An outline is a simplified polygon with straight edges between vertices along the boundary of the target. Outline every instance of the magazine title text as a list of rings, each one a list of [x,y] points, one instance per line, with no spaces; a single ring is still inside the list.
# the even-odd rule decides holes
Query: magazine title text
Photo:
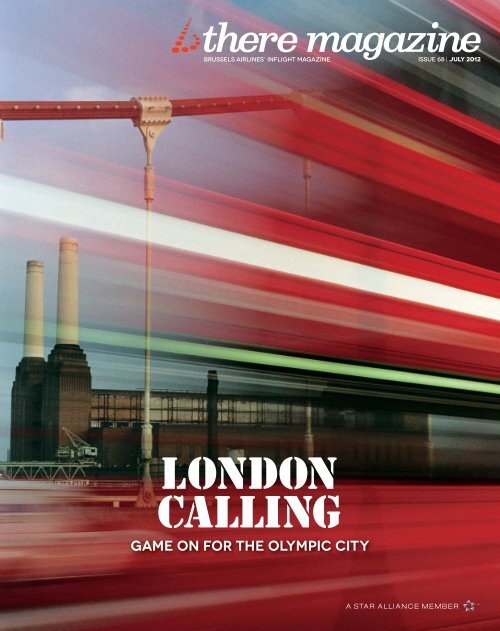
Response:
[[[478,33],[472,32],[462,35],[456,32],[448,32],[440,28],[438,21],[431,24],[432,31],[424,33],[373,32],[366,34],[358,32],[350,32],[344,35],[334,32],[307,33],[306,52],[361,53],[366,60],[376,60],[383,51],[390,53],[444,53],[448,46],[453,53],[472,53],[478,50],[481,44],[481,38]],[[289,53],[295,51],[299,43],[299,38],[296,33],[290,32],[279,34],[275,32],[248,32],[241,34],[228,30],[228,22],[219,22],[218,27],[212,26],[204,33],[204,51],[210,53],[230,52],[235,53],[264,53],[269,45],[274,45],[280,53]]]

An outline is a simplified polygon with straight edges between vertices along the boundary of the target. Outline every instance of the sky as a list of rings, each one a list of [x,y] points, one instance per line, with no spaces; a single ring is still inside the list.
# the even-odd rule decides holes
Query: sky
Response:
[[[46,355],[52,347],[56,305],[58,240],[65,235],[80,239],[80,323],[83,328],[141,335],[143,325],[144,235],[134,218],[143,207],[142,171],[145,161],[142,139],[129,120],[97,121],[7,121],[0,150],[0,189],[6,197],[0,200],[0,278],[2,290],[0,336],[0,459],[9,442],[10,388],[22,353],[25,265],[29,258],[45,261]],[[327,89],[340,92],[351,87],[347,76],[322,65],[203,63],[201,51],[174,55],[171,49],[189,17],[199,34],[222,19],[242,30],[296,30],[300,33],[339,25],[353,8],[333,15],[326,2],[256,2],[125,0],[5,0],[0,3],[0,83],[2,100],[126,100],[139,95],[167,95],[170,99],[286,93],[292,90]],[[278,135],[291,127],[300,138],[301,122],[290,113],[271,113],[261,119],[265,133],[278,141],[266,142],[252,128],[252,119],[224,116],[175,118],[159,139],[155,155],[158,212],[168,215],[178,203],[186,216],[201,206],[209,212],[218,204],[242,213],[268,209],[301,215],[304,211],[303,158]],[[169,261],[169,269],[162,269],[163,250],[155,249],[158,264],[153,271],[153,327],[159,335],[190,332],[205,338],[238,339],[240,329],[249,324],[266,340],[273,280],[263,290],[250,315],[248,294],[240,287],[229,289],[223,278],[202,283],[183,269],[189,257]],[[365,179],[318,161],[314,165],[313,198],[318,218],[351,229],[417,247],[429,239],[427,219],[385,208],[388,218],[374,214],[368,203],[380,193]],[[85,344],[95,387],[142,388],[141,353],[129,354],[125,363],[117,348],[106,349],[89,341]],[[153,388],[205,389],[206,367],[174,363],[154,359]],[[395,324],[382,318],[375,321],[359,306],[336,315],[357,319],[353,343],[374,344]],[[84,203],[98,209],[100,201],[118,204],[123,217],[107,231],[89,223]],[[483,323],[463,339],[464,347],[486,356],[493,334]],[[37,203],[41,185],[48,194],[59,192],[65,209],[49,220]],[[431,330],[415,322],[415,330],[429,345],[449,335],[449,347],[453,347],[451,327]],[[241,381],[267,381],[263,376],[227,372],[221,381],[226,390],[241,388]],[[22,192],[33,206],[13,207],[14,189]],[[291,297],[287,306],[273,305],[276,330],[282,329],[280,310],[292,307]],[[325,317],[310,299],[305,305],[319,322]],[[76,195],[84,196],[76,217],[69,208]],[[217,296],[217,305],[198,299],[203,292]],[[469,246],[471,260],[481,251],[480,243]],[[356,7],[369,13],[370,3],[357,2]],[[235,317],[219,309],[230,302]],[[185,314],[201,309],[192,320]],[[444,249],[448,234],[440,234]]]

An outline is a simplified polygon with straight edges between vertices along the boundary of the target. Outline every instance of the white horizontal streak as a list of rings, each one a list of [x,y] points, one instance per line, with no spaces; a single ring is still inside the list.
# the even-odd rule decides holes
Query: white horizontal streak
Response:
[[[264,269],[327,283],[478,317],[500,321],[500,300],[496,298],[342,259],[165,215],[153,214],[152,242],[158,245]],[[145,210],[5,175],[0,175],[0,196],[4,210],[36,218],[64,223],[77,227],[143,241],[145,237]]]

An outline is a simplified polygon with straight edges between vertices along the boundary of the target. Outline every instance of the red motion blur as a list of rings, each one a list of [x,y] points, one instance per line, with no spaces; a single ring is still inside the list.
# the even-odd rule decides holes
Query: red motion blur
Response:
[[[361,208],[351,207],[351,214],[371,213],[367,235],[338,227],[339,219],[348,224],[350,212],[338,212],[334,198],[323,211],[337,227],[158,177],[156,208],[161,212],[269,240],[496,297],[500,295],[497,242],[500,233],[497,208],[499,191],[493,173],[500,134],[490,127],[345,59],[335,57],[330,70],[353,81],[346,93],[271,95],[173,101],[173,116],[231,112],[235,115],[215,119],[215,124],[352,175],[367,185],[368,198]],[[154,256],[154,264],[166,271],[210,280],[214,283],[196,296],[168,296],[167,288],[157,299],[160,306],[164,296],[168,307],[159,311],[155,325],[156,331],[331,356],[443,370],[489,377],[499,377],[498,323],[488,320],[255,269],[172,250],[161,250]],[[0,105],[0,117],[8,119],[33,118],[133,118],[137,113],[129,102],[29,103],[4,103]],[[275,312],[267,308],[264,293],[256,300],[256,308],[218,301],[217,282],[300,300],[315,316],[313,301],[340,309],[341,318],[318,322],[316,318]],[[83,191],[130,204],[130,182],[141,178],[105,164],[103,180],[92,178],[92,190]],[[422,225],[421,241],[412,233],[394,234],[392,229],[403,212]],[[83,165],[79,157],[75,163],[65,163],[62,182],[56,168],[47,177],[59,186]],[[142,264],[142,250],[115,242],[113,252]],[[376,315],[379,330],[362,326]],[[131,307],[124,316],[135,325],[135,316]],[[264,111],[294,108],[293,112]],[[84,163],[83,169],[96,167]]]
[[[41,512],[37,506],[45,491],[17,493],[17,508],[4,506],[0,549],[8,567],[17,566],[17,574],[0,570],[0,627],[5,631],[136,631],[140,629],[183,629],[187,631],[240,629],[244,631],[285,629],[296,631],[310,628],[319,631],[420,631],[436,629],[492,631],[500,626],[500,613],[497,590],[500,550],[497,534],[500,523],[496,489],[486,486],[430,484],[339,483],[335,484],[341,505],[340,525],[334,529],[312,528],[223,530],[191,529],[173,532],[160,526],[155,511],[110,508],[113,499],[120,496],[123,507],[133,502],[134,490],[120,486],[91,490],[69,504],[59,496],[53,505],[47,504]],[[130,543],[134,541],[168,541],[172,551],[132,552]],[[331,551],[298,551],[294,542],[330,542]],[[191,543],[198,542],[199,552],[180,551]],[[262,551],[247,544],[261,540]],[[356,541],[369,542],[365,553]],[[30,532],[29,545],[19,532]],[[70,553],[65,565],[64,552]],[[46,545],[52,539],[53,549]]]

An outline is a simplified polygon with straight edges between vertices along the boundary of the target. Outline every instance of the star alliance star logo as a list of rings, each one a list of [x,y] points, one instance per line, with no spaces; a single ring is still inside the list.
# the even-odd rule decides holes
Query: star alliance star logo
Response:
[[[466,612],[474,612],[476,606],[479,604],[472,601],[470,599],[463,604]]]

